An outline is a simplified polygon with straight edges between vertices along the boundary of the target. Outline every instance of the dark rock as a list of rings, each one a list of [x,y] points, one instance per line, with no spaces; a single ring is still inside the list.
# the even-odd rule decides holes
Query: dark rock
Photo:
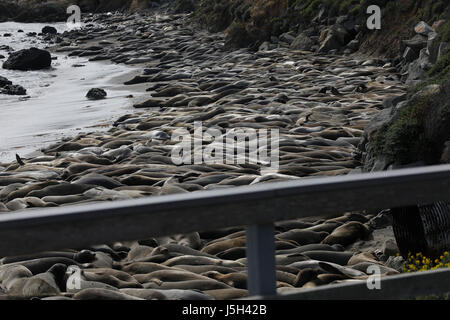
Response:
[[[18,85],[15,85],[10,84],[6,85],[1,88],[0,87],[0,91],[2,94],[13,95],[26,95],[26,91],[22,86]]]
[[[68,5],[60,1],[56,1],[52,0],[54,1],[49,1],[36,3],[30,1],[24,2],[19,4],[19,8],[17,14],[11,17],[14,21],[23,22],[49,22],[66,21],[67,17],[66,10]]]
[[[403,54],[403,58],[406,63],[409,63],[415,60],[419,57],[419,52],[416,50],[410,47],[406,47],[406,48]]]
[[[392,225],[392,216],[389,210],[383,210],[369,221],[369,226],[374,229],[381,229],[386,227]]]
[[[57,33],[57,32],[56,28],[55,28],[51,26],[47,26],[43,27],[41,32],[43,33],[41,34],[45,34],[56,35]]]
[[[443,152],[441,156],[440,162],[443,163],[450,163],[450,141],[447,141],[445,144],[445,146]]]
[[[90,100],[97,100],[104,99],[107,95],[107,94],[103,89],[97,88],[93,88],[89,90],[89,91],[86,95],[86,97]]]
[[[296,38],[293,35],[289,33],[284,33],[280,35],[279,38],[280,41],[287,43],[290,45],[293,43]]]
[[[407,95],[405,93],[404,95],[396,96],[390,96],[384,99],[383,102],[383,108],[385,109],[389,109],[394,107],[399,103],[407,99]]]
[[[335,24],[327,32],[325,40],[320,44],[319,52],[327,53],[332,50],[339,49],[343,46],[345,46],[348,42],[352,40],[352,38],[348,31],[341,25]]]
[[[331,50],[337,49],[341,47],[341,43],[340,42],[334,34],[328,34],[326,38],[321,44],[318,50],[318,52],[324,53],[328,53]]]
[[[13,83],[6,78],[1,76],[0,77],[0,87],[4,87],[6,85],[10,85]]]
[[[351,50],[353,52],[358,50],[359,48],[359,44],[360,46],[359,40],[355,39],[351,41],[347,44],[347,48]]]
[[[3,64],[3,68],[6,69],[20,70],[24,71],[29,70],[37,70],[49,68],[51,65],[51,56],[48,51],[35,48],[31,48],[18,51],[10,54],[9,58]]]
[[[174,9],[173,9],[175,13],[186,13],[191,12],[195,10],[196,6],[195,2],[192,0],[176,0],[175,4],[174,5]]]

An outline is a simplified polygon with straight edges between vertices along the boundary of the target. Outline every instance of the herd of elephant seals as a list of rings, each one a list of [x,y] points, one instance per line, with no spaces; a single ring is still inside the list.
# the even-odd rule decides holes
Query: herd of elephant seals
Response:
[[[21,162],[0,163],[0,212],[5,212],[190,192],[321,176],[333,176],[359,172],[360,165],[357,148],[365,126],[383,107],[383,101],[387,96],[403,94],[405,89],[391,64],[380,59],[359,59],[349,56],[323,55],[291,50],[281,45],[275,50],[252,52],[246,49],[226,51],[223,33],[211,34],[190,24],[188,15],[127,14],[87,15],[88,23],[84,29],[63,33],[52,50],[95,60],[105,60],[142,66],[142,74],[126,80],[126,85],[145,85],[148,92],[147,100],[136,102],[133,110],[120,117],[107,132],[81,133],[41,150],[41,154],[31,157],[20,156]],[[67,249],[3,258],[0,265],[1,299],[23,299],[38,298],[47,300],[88,299],[119,300],[165,299],[200,300],[241,298],[248,296],[245,228],[237,226],[219,230],[201,230],[193,233],[96,245],[86,248]],[[377,226],[376,212],[350,212],[339,216],[277,222],[275,238],[277,291],[282,294],[331,283],[368,279],[367,266],[376,264],[380,268],[382,276],[399,273],[402,258],[397,256],[391,227],[385,225]],[[195,121],[201,121],[204,128],[214,128],[223,133],[232,128],[279,129],[279,169],[275,172],[267,172],[264,164],[246,163],[174,164],[171,158],[174,142],[170,139],[174,131],[182,127],[192,133]]]

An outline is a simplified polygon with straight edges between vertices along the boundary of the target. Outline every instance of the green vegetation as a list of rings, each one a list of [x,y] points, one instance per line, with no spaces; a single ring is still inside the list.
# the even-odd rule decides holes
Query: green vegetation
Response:
[[[371,140],[372,152],[376,155],[381,155],[386,156],[395,163],[400,164],[405,164],[418,161],[423,161],[429,164],[439,163],[446,141],[450,140],[450,79],[446,78],[441,85],[428,86],[413,95],[408,104],[401,109],[391,122],[386,124],[376,131]]]
[[[398,164],[405,164],[416,161],[423,160],[423,156],[427,153],[426,149],[428,145],[425,140],[423,133],[423,125],[421,120],[427,103],[417,103],[400,111],[399,117],[393,123],[385,124],[376,132],[371,141],[372,149],[375,154],[387,156]]]

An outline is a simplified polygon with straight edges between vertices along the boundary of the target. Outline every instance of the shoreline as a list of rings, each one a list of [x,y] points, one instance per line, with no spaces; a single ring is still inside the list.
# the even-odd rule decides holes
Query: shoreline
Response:
[[[21,72],[5,70],[4,74],[16,83],[22,85],[28,89],[27,95],[23,97],[2,95],[2,125],[0,149],[0,161],[13,160],[15,152],[26,158],[30,154],[36,154],[42,148],[63,138],[72,138],[82,132],[90,132],[105,126],[111,126],[117,118],[128,112],[133,103],[132,100],[138,98],[142,91],[139,85],[125,87],[123,83],[125,78],[134,76],[140,70],[138,66],[120,66],[109,61],[89,62],[85,58],[70,57],[66,54],[52,51],[53,60],[51,69],[31,72]],[[93,86],[104,86],[109,92],[108,100],[100,102],[93,102],[86,99],[85,94]],[[44,114],[48,120],[35,122],[33,118],[28,117],[30,112]],[[65,105],[65,114],[61,114],[58,102]],[[40,28],[41,24],[29,25],[33,29]],[[33,44],[39,47],[46,46],[44,42]],[[120,106],[122,99],[129,107]],[[33,38],[28,37],[27,41],[24,46],[29,42],[33,42]],[[71,121],[64,119],[69,115],[73,116]],[[44,109],[33,107],[33,105],[46,107]],[[19,29],[21,24],[13,25]],[[81,66],[74,69],[73,65]],[[133,99],[127,98],[131,94]],[[15,125],[11,127],[11,120]],[[14,151],[7,151],[13,147]]]

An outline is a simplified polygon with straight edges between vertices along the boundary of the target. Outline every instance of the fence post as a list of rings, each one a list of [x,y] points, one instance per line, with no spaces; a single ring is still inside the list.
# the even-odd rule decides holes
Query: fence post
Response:
[[[257,225],[247,226],[246,234],[248,279],[248,292],[249,296],[261,295],[262,296],[271,296],[276,295],[276,280],[275,257],[274,226],[273,224],[268,224],[266,225]]]

